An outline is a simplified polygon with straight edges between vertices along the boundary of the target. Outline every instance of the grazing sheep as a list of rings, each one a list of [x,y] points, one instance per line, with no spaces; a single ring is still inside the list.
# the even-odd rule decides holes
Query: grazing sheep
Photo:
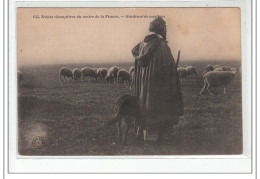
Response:
[[[97,68],[97,73],[101,80],[104,80],[108,72],[108,69],[106,68],[99,68],[98,70]]]
[[[223,71],[231,71],[231,67],[227,66],[223,66],[222,69],[223,67]]]
[[[224,67],[218,67],[213,70],[214,71],[226,71],[222,68]]]
[[[81,70],[77,68],[74,68],[72,72],[73,73],[73,77],[74,81],[78,81],[81,77]]]
[[[214,69],[215,68],[211,65],[207,65],[205,69],[207,71],[213,71]]]
[[[93,69],[98,76],[98,71],[97,73],[98,69],[97,68],[93,68]]]
[[[110,82],[111,82],[113,79],[115,84],[116,83],[117,75],[118,70],[119,72],[119,68],[115,66],[114,66],[110,68],[109,69],[107,73],[107,77],[106,75],[105,79]]]
[[[226,92],[226,86],[232,82],[235,75],[237,71],[210,71],[212,72],[207,72],[203,77],[204,81],[204,85],[201,91],[200,90],[200,94],[202,94],[206,87],[210,95],[212,95],[214,94],[210,92],[209,88],[211,87],[215,87],[224,86],[224,96]]]
[[[210,71],[222,71],[224,70],[220,70],[223,68],[218,65],[207,65],[205,68],[205,70],[202,75],[202,76],[206,73]],[[216,69],[218,70],[215,70]]]
[[[129,129],[133,126],[137,127],[138,122],[137,122],[136,118],[137,114],[137,106],[136,99],[134,96],[128,95],[123,95],[117,99],[116,104],[114,109],[115,113],[115,118],[109,121],[108,120],[107,126],[117,123],[118,131],[119,142],[125,145],[127,141],[128,133]]]
[[[90,67],[85,67],[81,69],[82,82],[84,82],[84,78],[87,77],[89,78],[89,82],[91,78],[95,78],[97,80],[98,75],[97,74],[95,70],[96,69],[88,68]]]
[[[206,73],[210,71],[213,71],[215,68],[211,65],[207,65],[205,68],[205,70],[202,75],[202,76]]]
[[[118,85],[120,78],[122,81],[123,82],[128,82],[130,86],[130,77],[131,79],[129,72],[127,70],[123,69],[122,69],[118,71],[117,74],[117,85]]]
[[[239,68],[232,67],[231,70],[232,71],[239,71]]]
[[[21,73],[23,72],[17,71],[17,80],[19,84],[24,78],[23,74]]]
[[[103,68],[99,68],[96,70],[94,69],[98,77],[101,77],[99,75],[99,71]]]
[[[135,68],[135,67],[136,66],[131,66],[129,69],[129,73],[131,76],[132,72],[134,72]]]
[[[183,83],[183,79],[187,77],[187,72],[185,68],[184,67],[181,67],[177,68],[178,75],[181,83]]]
[[[222,66],[224,67],[218,67],[213,70],[214,71],[230,71],[236,70],[236,68],[232,68],[227,66]],[[233,69],[234,70],[232,70],[232,69]]]
[[[192,66],[189,66],[185,67],[187,75],[188,76],[186,77],[191,76],[195,75],[197,78],[196,68]]]
[[[59,81],[62,85],[61,79],[62,75],[65,83],[66,76],[68,78],[74,79],[73,78],[73,74],[71,70],[72,69],[70,69],[66,67],[62,67],[60,70],[59,77]]]
[[[126,68],[120,67],[118,67],[119,70],[124,69]]]

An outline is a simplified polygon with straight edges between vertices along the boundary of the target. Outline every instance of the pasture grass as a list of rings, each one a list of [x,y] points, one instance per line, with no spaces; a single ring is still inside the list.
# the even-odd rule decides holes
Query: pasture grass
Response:
[[[205,67],[205,62],[192,62],[196,67],[199,78],[189,77],[183,81],[182,88],[184,104],[184,118],[180,120],[179,124],[173,127],[172,133],[167,142],[160,145],[152,142],[146,143],[138,143],[133,129],[130,131],[128,143],[125,147],[118,143],[116,125],[106,128],[106,122],[114,117],[114,105],[116,100],[120,95],[133,93],[126,84],[120,84],[117,90],[113,84],[108,84],[99,80],[98,81],[92,80],[89,82],[71,82],[61,85],[58,80],[59,70],[63,65],[29,66],[25,66],[20,69],[24,74],[24,80],[20,83],[18,91],[18,133],[19,139],[18,143],[19,153],[22,155],[194,155],[241,154],[243,150],[242,145],[242,112],[241,89],[241,75],[238,73],[233,82],[227,90],[226,95],[223,95],[223,88],[211,89],[215,96],[210,96],[209,94],[199,95],[203,82],[201,76]],[[35,149],[32,145],[32,139],[37,136],[42,136],[45,140],[45,146],[41,149]],[[66,65],[71,68],[88,66],[93,67],[106,67],[113,66],[113,64],[80,64],[76,65]],[[125,63],[118,65],[128,69],[132,64]],[[237,63],[232,62],[224,64],[239,67]]]

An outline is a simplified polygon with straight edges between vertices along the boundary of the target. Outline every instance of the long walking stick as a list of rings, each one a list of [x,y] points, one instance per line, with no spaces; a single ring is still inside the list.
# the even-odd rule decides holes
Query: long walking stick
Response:
[[[179,50],[178,51],[177,61],[176,68],[177,69],[179,64],[180,56],[181,51]]]

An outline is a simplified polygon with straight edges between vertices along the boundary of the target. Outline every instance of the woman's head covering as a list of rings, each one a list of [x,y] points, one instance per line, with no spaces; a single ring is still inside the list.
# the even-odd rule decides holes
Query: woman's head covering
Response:
[[[166,23],[162,18],[158,16],[157,18],[153,20],[150,24],[149,31],[152,32],[162,35],[165,40],[166,38]]]

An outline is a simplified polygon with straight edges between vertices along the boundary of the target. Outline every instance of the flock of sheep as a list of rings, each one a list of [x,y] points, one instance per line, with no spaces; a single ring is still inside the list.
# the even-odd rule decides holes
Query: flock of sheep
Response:
[[[191,76],[195,75],[197,78],[197,75],[196,68],[192,66],[189,66],[185,67],[178,67],[177,70],[180,80],[181,83],[183,83],[183,79],[188,77]]]
[[[203,73],[203,77],[204,85],[201,91],[200,90],[200,94],[204,94],[203,93],[206,88],[211,96],[212,95],[214,94],[208,89],[211,87],[215,87],[224,86],[224,95],[226,92],[226,88],[228,84],[232,83],[235,76],[235,75],[239,69],[237,68],[233,68],[226,66],[221,67],[218,65],[213,65],[215,66],[209,65],[205,68],[205,72]]]
[[[75,68],[72,70],[66,67],[63,67],[60,69],[59,78],[60,83],[63,84],[66,80],[67,79],[71,78],[72,80],[77,81],[81,79],[82,82],[84,82],[85,78],[88,78],[88,80],[93,79],[97,80],[98,78],[102,80],[102,81],[113,82],[118,85],[120,81],[124,83],[125,82],[129,84],[131,90],[134,80],[134,66],[132,66],[127,70],[121,67],[114,66],[108,69],[106,68],[95,68],[85,67],[81,69],[77,68]],[[63,78],[63,83],[62,80],[62,76]]]
[[[134,83],[134,79],[135,71],[134,66],[132,66],[127,70],[121,67],[114,66],[110,68],[95,68],[85,67],[81,69],[77,68],[72,70],[66,67],[61,67],[59,74],[59,80],[62,85],[66,80],[71,78],[72,80],[77,81],[82,80],[80,81],[84,82],[85,78],[92,79],[92,78],[96,80],[99,78],[103,81],[110,82],[114,82],[117,86],[119,82],[128,83],[131,91],[131,89]],[[203,94],[206,89],[210,95],[214,95],[208,88],[215,87],[224,86],[224,95],[226,92],[226,87],[232,82],[236,74],[239,69],[237,68],[232,68],[227,66],[211,65],[205,66],[205,70],[202,75],[204,83],[204,85],[199,94]],[[186,67],[179,67],[177,70],[179,78],[181,83],[183,83],[183,79],[190,76],[194,76],[198,77],[195,66],[188,66]],[[19,84],[24,78],[22,72],[17,71],[17,79]],[[62,79],[63,76],[63,81]]]
[[[207,88],[207,90],[211,96],[212,95],[214,94],[208,89],[211,87],[217,87],[224,86],[224,95],[226,92],[226,88],[233,80],[237,71],[240,69],[236,68],[232,68],[228,66],[222,66],[222,67],[218,65],[209,65],[205,67],[205,70],[202,75],[204,83],[204,85],[200,93],[201,95]],[[186,67],[179,67],[177,70],[180,80],[181,84],[182,83],[184,78],[195,75],[197,78],[198,76],[196,70],[196,68],[192,66],[188,66]]]

